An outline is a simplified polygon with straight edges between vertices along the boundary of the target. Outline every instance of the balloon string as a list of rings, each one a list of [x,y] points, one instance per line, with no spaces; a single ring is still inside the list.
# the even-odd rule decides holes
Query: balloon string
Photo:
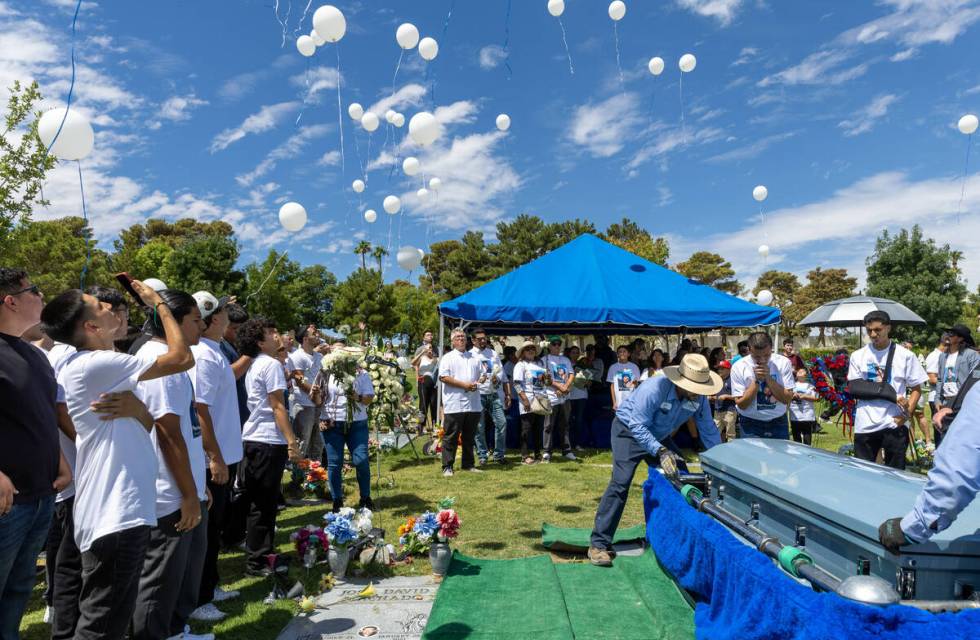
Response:
[[[441,46],[445,47],[447,40],[447,34],[451,18],[456,4],[456,0],[452,0],[448,11],[444,20],[440,42]],[[433,72],[430,84],[430,99],[434,109],[435,104],[435,96],[434,94],[436,81],[435,76]],[[430,64],[426,70],[426,79],[428,79],[429,69]]]
[[[342,165],[342,175],[346,178],[345,168],[344,137],[342,111],[341,88],[342,75],[341,72],[341,63],[339,49],[339,42],[336,42],[335,47],[337,66],[337,96],[338,118],[340,141],[340,149]]]
[[[511,9],[511,0],[508,0],[507,5],[505,21],[505,34],[503,46],[504,52],[505,53],[504,64],[508,73],[508,79],[512,79],[512,69],[509,62],[510,55],[509,50],[510,25]]]
[[[49,154],[61,132],[68,115],[71,105],[76,75],[75,46],[76,36],[76,24],[82,0],[78,0],[75,10],[72,23],[71,67],[72,69],[70,84],[67,99],[65,113],[55,135],[45,151],[45,155]]]
[[[615,46],[616,52],[616,59],[621,89],[625,92],[624,76],[621,64],[621,59],[620,44],[618,36],[618,21],[613,21]]]
[[[679,92],[680,112],[682,128],[682,133],[685,132],[684,108],[683,97],[683,81],[684,73],[682,72],[680,77],[679,86]]]
[[[296,28],[293,33],[295,36],[299,33],[302,28],[302,25],[306,18],[308,14],[310,8],[312,4],[312,0],[308,0],[298,24]]]
[[[306,58],[305,83],[305,91],[302,102],[301,110],[295,121],[294,126],[298,126],[304,114],[310,92],[311,80],[310,74],[311,68],[311,58]],[[338,86],[339,84],[339,78],[338,80]]]
[[[397,62],[392,81],[391,88],[392,95],[394,96],[397,77],[403,58],[406,49],[401,48],[400,51],[399,57]]]
[[[968,171],[971,147],[972,145],[973,134],[970,134],[967,138],[967,147],[963,178],[961,186],[961,192],[957,209],[957,224],[959,224],[960,216],[965,193],[965,188],[968,176]]]
[[[281,262],[287,255],[288,251],[284,251],[274,265],[270,272],[263,281],[257,290],[246,297],[244,306],[248,306],[248,301],[259,293],[271,277],[275,274],[276,270]]]
[[[86,259],[80,277],[80,289],[84,289],[86,276],[91,262],[91,245],[88,233],[85,233]],[[83,217],[86,229],[88,226],[87,209],[85,197],[81,166],[80,161],[77,161]]]
[[[566,31],[562,20],[559,15],[558,20],[561,29],[562,37],[563,42],[567,57],[569,66],[570,74],[574,76],[574,70],[566,36]]]
[[[288,24],[289,14],[291,10],[291,0],[289,3],[285,20],[281,19],[279,15],[279,8],[280,0],[275,0],[274,7],[275,18],[282,28],[282,35],[281,48],[283,48],[285,43],[288,29]]]

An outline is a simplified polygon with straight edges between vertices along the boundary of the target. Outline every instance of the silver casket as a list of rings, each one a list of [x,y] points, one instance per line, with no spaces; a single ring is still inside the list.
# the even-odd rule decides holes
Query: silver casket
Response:
[[[935,535],[928,543],[904,546],[900,557],[887,553],[878,541],[878,526],[887,519],[908,514],[926,481],[924,477],[788,441],[746,438],[719,445],[701,454],[702,468],[708,479],[707,495],[721,507],[786,544],[802,547],[815,563],[841,580],[854,575],[872,575],[883,579],[894,587],[903,600],[968,600],[980,592],[980,498],[967,507],[951,527]]]

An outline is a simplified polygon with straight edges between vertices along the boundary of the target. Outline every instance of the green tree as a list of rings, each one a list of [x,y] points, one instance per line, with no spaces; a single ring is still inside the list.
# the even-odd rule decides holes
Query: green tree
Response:
[[[653,238],[650,233],[629,219],[624,217],[621,222],[611,224],[602,236],[605,240],[630,252],[640,257],[665,267],[669,256],[669,243],[662,237]]]
[[[377,261],[378,267],[378,271],[383,274],[383,261],[385,257],[389,255],[389,251],[380,245],[376,245],[371,252],[372,257]]]
[[[371,251],[371,243],[365,240],[361,240],[357,245],[354,250],[354,254],[360,256],[361,258],[362,269],[366,269],[366,257]]]
[[[85,270],[84,287],[96,284],[110,285],[115,282],[109,271],[106,254],[94,246],[92,231],[81,217],[68,217],[59,219],[43,221],[25,220],[12,229],[10,246],[4,251],[2,263],[26,269],[30,275],[33,283],[37,284],[49,299],[68,289],[79,288],[82,281],[81,275]],[[86,270],[86,255],[89,251],[91,256]]]
[[[730,262],[726,261],[720,254],[704,251],[698,251],[693,254],[687,260],[676,265],[676,270],[687,277],[734,295],[740,295],[743,286],[735,279],[735,274]]]
[[[911,231],[904,229],[892,236],[886,229],[877,239],[874,252],[867,258],[867,294],[900,302],[926,320],[925,326],[898,326],[892,331],[896,339],[907,339],[918,345],[934,345],[938,340],[942,328],[954,323],[960,316],[967,291],[957,263],[962,255],[951,249],[948,244],[939,246],[931,239],[924,238],[920,227],[916,224]]]
[[[183,218],[171,223],[164,220],[151,218],[144,223],[134,225],[122,231],[119,237],[113,242],[114,250],[112,257],[114,269],[128,272],[134,277],[141,279],[152,277],[160,277],[170,252],[185,242],[204,236],[213,236],[234,240],[234,230],[228,223],[221,221],[203,223],[190,218]]]
[[[23,88],[19,81],[14,81],[7,104],[3,133],[0,137],[0,249],[3,240],[17,222],[28,220],[35,205],[47,205],[41,191],[47,171],[54,167],[56,159],[48,154],[37,133],[38,121],[41,115],[39,111],[33,111],[35,105],[42,100],[36,81]],[[20,129],[23,133],[15,145],[16,133]],[[31,119],[25,130],[24,125]]]
[[[489,246],[488,280],[497,277],[529,262],[567,243],[584,233],[596,233],[595,227],[591,222],[575,219],[557,223],[546,223],[539,217],[526,214],[521,214],[511,222],[498,222],[497,227],[497,243]]]
[[[825,269],[818,267],[807,273],[807,284],[800,288],[794,299],[794,304],[784,312],[784,321],[790,322],[795,326],[814,310],[825,303],[855,295],[857,281],[855,277],[849,276],[847,270],[842,268]],[[820,343],[824,345],[826,328],[820,327]]]
[[[793,335],[796,323],[788,312],[795,302],[795,297],[801,285],[797,276],[789,272],[774,270],[768,270],[760,274],[755,287],[751,290],[755,296],[762,290],[770,290],[773,295],[773,305],[779,308],[782,313],[782,324],[788,335]]]
[[[246,296],[241,301],[252,316],[263,316],[271,320],[282,330],[294,329],[301,320],[296,302],[292,297],[289,286],[292,281],[300,272],[300,265],[274,250],[270,250],[268,256],[261,264],[251,263],[245,267],[246,281]]]
[[[170,287],[192,293],[201,290],[206,290],[217,296],[228,295],[241,295],[245,285],[245,274],[235,269],[239,254],[238,244],[233,238],[211,235],[203,235],[196,238],[185,241],[168,252],[162,264],[159,277]],[[140,254],[151,246],[168,246],[160,241],[154,241],[142,248]]]
[[[312,265],[301,268],[287,286],[287,292],[292,298],[296,307],[297,319],[296,327],[312,323],[320,327],[327,327],[336,325],[333,318],[333,302],[336,292],[337,281],[335,275],[322,265]]]
[[[439,296],[426,287],[417,287],[403,280],[396,280],[393,284],[393,292],[399,318],[397,325],[397,331],[402,334],[407,335],[409,339],[409,352],[413,351],[415,346],[420,343],[423,333],[428,330],[436,332],[438,328],[438,313],[437,306],[442,300]]]
[[[498,270],[484,243],[482,232],[467,231],[460,240],[452,240],[433,243],[424,259],[426,274],[419,279],[434,292],[446,299],[454,298],[479,286],[499,275]]]
[[[333,309],[335,319],[338,324],[346,324],[353,328],[358,327],[363,323],[366,327],[366,334],[359,335],[363,341],[368,335],[389,337],[398,326],[399,318],[392,285],[384,284],[380,272],[372,269],[360,268],[351,273],[348,278],[336,286]]]

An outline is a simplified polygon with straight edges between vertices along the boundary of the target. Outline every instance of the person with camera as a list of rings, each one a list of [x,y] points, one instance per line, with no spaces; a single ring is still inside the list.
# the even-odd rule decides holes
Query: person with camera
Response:
[[[773,353],[773,342],[766,332],[754,332],[747,338],[748,354],[731,365],[731,393],[735,397],[740,437],[753,437],[777,439],[790,439],[787,418],[787,407],[792,400],[795,377],[790,361],[785,356]]]
[[[872,311],[864,317],[864,326],[872,342],[851,354],[848,373],[848,391],[856,401],[854,424],[854,456],[874,463],[881,451],[885,465],[898,469],[905,469],[906,463],[905,454],[910,440],[907,425],[911,408],[916,406],[921,392],[921,385],[929,379],[914,353],[890,340],[891,319],[885,311]]]
[[[721,390],[723,383],[719,375],[710,370],[707,359],[699,354],[687,354],[678,365],[666,367],[663,375],[645,381],[620,405],[613,420],[611,445],[613,465],[611,478],[597,509],[588,557],[594,566],[612,566],[612,539],[621,518],[636,469],[642,460],[650,466],[659,465],[667,477],[677,478],[679,465],[684,466],[671,437],[693,417],[704,446],[710,448],[720,443],[720,434],[712,419],[708,398]]]

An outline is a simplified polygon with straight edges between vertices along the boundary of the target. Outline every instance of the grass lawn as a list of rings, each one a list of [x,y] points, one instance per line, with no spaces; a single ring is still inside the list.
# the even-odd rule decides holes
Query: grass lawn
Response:
[[[479,557],[506,558],[526,556],[546,552],[539,540],[542,522],[571,527],[591,527],[596,506],[609,478],[612,457],[608,451],[585,451],[577,463],[560,459],[548,465],[523,466],[519,464],[486,466],[483,474],[458,472],[451,478],[441,477],[439,460],[430,456],[417,463],[409,447],[384,456],[380,490],[375,490],[375,526],[386,530],[389,542],[397,542],[397,528],[407,517],[435,507],[435,503],[443,497],[454,496],[463,522],[460,537],[454,546],[463,553]],[[294,601],[280,601],[268,606],[261,602],[270,589],[268,580],[244,576],[244,553],[238,551],[222,554],[220,564],[223,588],[242,590],[242,597],[219,605],[229,616],[217,625],[193,624],[195,632],[212,631],[220,638],[231,640],[272,640],[296,612]],[[288,535],[303,525],[321,523],[327,505],[290,507],[279,514],[277,541],[279,552],[295,555]],[[50,636],[50,628],[43,623],[42,582],[40,578],[20,631],[26,640],[44,640]],[[641,487],[647,471],[640,465],[621,524],[627,526],[643,523]],[[835,424],[824,424],[824,433],[816,436],[814,446],[833,451],[849,441]],[[394,575],[425,575],[429,570],[427,557],[413,564],[393,567]],[[314,594],[321,570],[315,568],[308,578],[301,566],[291,570],[294,576],[305,581],[308,591]],[[345,492],[356,505],[356,486],[353,471],[345,477]]]

